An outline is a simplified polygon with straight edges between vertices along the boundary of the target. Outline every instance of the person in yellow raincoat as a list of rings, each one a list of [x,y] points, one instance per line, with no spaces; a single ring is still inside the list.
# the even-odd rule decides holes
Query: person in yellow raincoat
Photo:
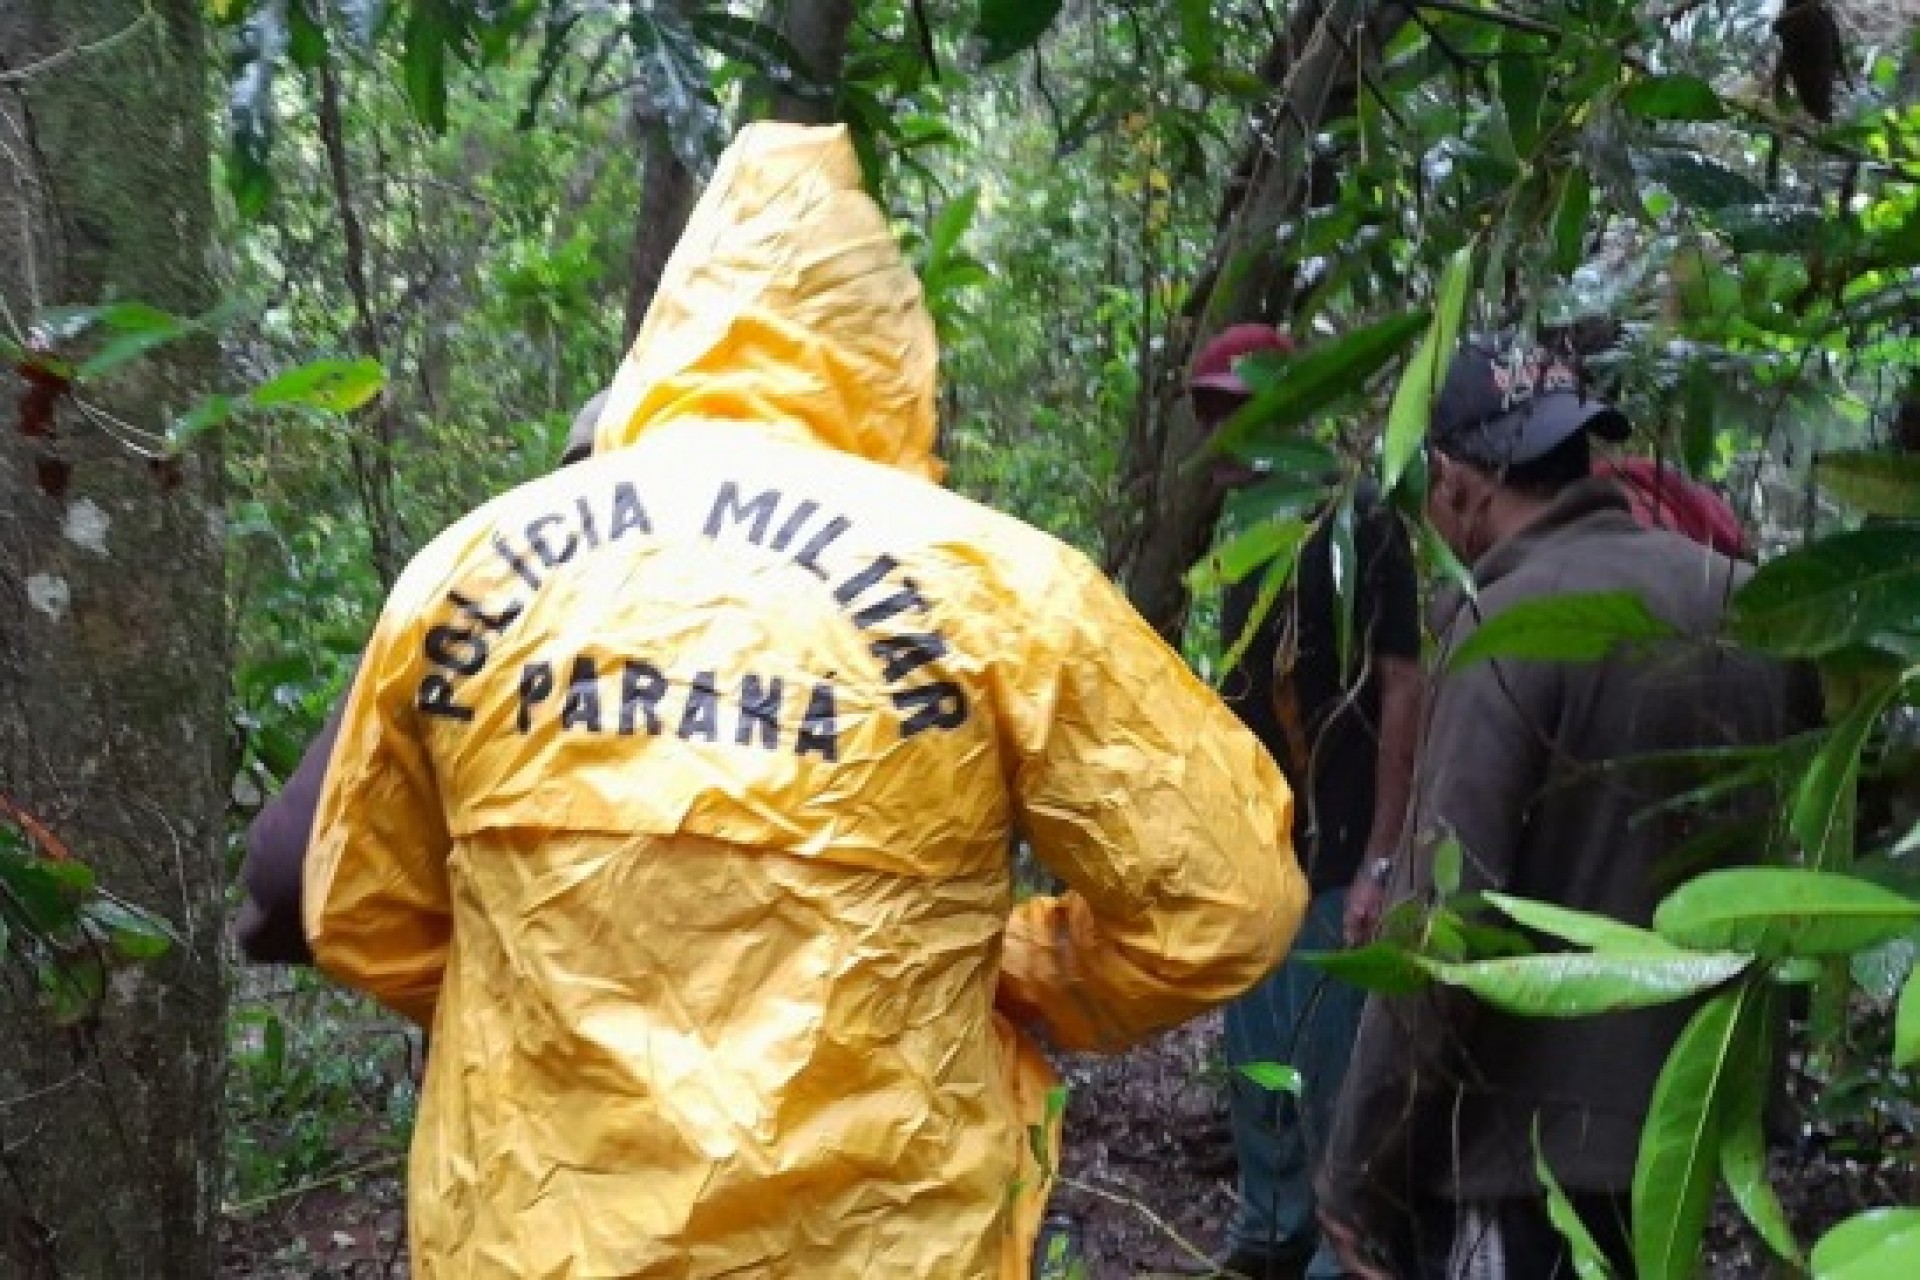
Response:
[[[305,925],[320,966],[432,1030],[433,1044],[409,1169],[413,1267],[424,1280],[743,1276],[976,1277],[1025,1275],[1046,1187],[1026,1140],[1053,1078],[1032,1034],[1071,1049],[1117,1050],[1239,993],[1276,964],[1296,930],[1305,892],[1289,842],[1291,793],[1262,749],[1085,559],[1047,536],[941,489],[934,455],[936,344],[920,293],[841,129],[758,124],[743,131],[716,169],[599,420],[593,458],[491,501],[434,540],[394,587],[353,690],[327,777],[306,872]],[[1008,849],[1016,828],[1070,889],[1014,905]]]

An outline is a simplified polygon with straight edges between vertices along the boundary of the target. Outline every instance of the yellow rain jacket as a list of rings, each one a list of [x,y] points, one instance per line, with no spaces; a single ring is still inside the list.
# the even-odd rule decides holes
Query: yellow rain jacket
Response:
[[[1115,1050],[1233,996],[1272,968],[1293,937],[1305,895],[1289,842],[1290,791],[1260,747],[1087,561],[1051,538],[936,487],[934,336],[919,293],[841,130],[765,125],[746,129],[718,166],[601,417],[594,459],[508,493],[446,531],[409,566],[386,607],[348,705],[309,853],[305,926],[324,969],[433,1029],[432,1048],[409,1174],[414,1268],[426,1280],[745,1276],[930,1277],[1025,1276],[1046,1180],[1027,1152],[1052,1076],[1029,1033],[1069,1048]],[[1015,905],[1009,862],[1016,829],[1070,890]]]

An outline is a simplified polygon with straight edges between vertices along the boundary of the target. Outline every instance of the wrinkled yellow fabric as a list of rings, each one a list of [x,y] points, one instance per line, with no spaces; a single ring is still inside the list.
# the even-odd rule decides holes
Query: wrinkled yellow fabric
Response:
[[[514,490],[453,526],[411,564],[388,601],[349,703],[309,854],[305,921],[320,965],[434,1031],[408,1188],[415,1269],[422,1278],[1025,1276],[1046,1186],[1026,1140],[1054,1078],[1031,1033],[1077,1048],[1117,1049],[1238,993],[1274,965],[1295,933],[1305,892],[1288,840],[1291,794],[1260,747],[1087,561],[1051,538],[934,485],[935,341],[919,292],[839,130],[755,125],[724,156],[603,412],[593,460]],[[1014,905],[1009,852],[1017,829],[1070,890]]]

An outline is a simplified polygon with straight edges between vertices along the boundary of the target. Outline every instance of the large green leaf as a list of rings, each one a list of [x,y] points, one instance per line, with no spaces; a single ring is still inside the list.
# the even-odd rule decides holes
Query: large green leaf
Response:
[[[1437,303],[1423,340],[1403,374],[1390,409],[1382,460],[1383,487],[1390,493],[1399,485],[1426,436],[1432,403],[1445,379],[1459,342],[1475,254],[1471,243],[1454,252],[1443,271],[1437,293]]]
[[[1851,861],[1853,854],[1857,788],[1862,751],[1874,726],[1902,686],[1900,679],[1888,678],[1862,695],[1844,718],[1834,726],[1795,787],[1789,826],[1801,843],[1808,860],[1815,868],[1838,868]]]
[[[384,373],[379,362],[370,357],[352,360],[334,359],[316,360],[287,371],[252,391],[246,400],[255,408],[300,406],[341,413],[351,412],[376,396],[384,384]]]
[[[1308,535],[1311,527],[1306,521],[1297,518],[1272,520],[1257,524],[1230,540],[1211,554],[1191,571],[1188,578],[1189,584],[1196,591],[1210,590],[1222,584],[1237,583],[1259,568],[1284,557],[1290,562],[1293,554]]]
[[[1299,953],[1299,958],[1328,974],[1361,989],[1388,995],[1404,995],[1424,990],[1431,982],[1429,969],[1416,954],[1396,943],[1376,942],[1363,947],[1338,951]]]
[[[720,148],[721,111],[700,44],[684,16],[671,5],[659,4],[646,9],[636,8],[629,15],[627,31],[636,56],[645,71],[652,105],[677,157],[690,173],[705,176]]]
[[[1639,596],[1630,590],[1552,595],[1519,602],[1484,621],[1448,658],[1447,668],[1450,672],[1476,661],[1495,657],[1554,662],[1594,662],[1606,657],[1619,646],[1667,638],[1674,629],[1650,613]]]
[[[1484,894],[1486,901],[1526,928],[1596,951],[1646,954],[1678,950],[1656,933],[1600,915],[1494,892]]]
[[[1734,949],[1772,958],[1788,955],[1844,955],[1896,936],[1920,923],[1920,903],[1869,881],[1833,873],[1784,867],[1745,867],[1706,872],[1669,894],[1655,911],[1654,926],[1663,937],[1685,947]]]
[[[1920,523],[1888,524],[1826,537],[1763,566],[1733,599],[1732,633],[1747,645],[1784,656],[1816,657],[1849,647],[1870,644],[1889,631],[1912,631],[1920,622]]]
[[[1211,441],[1214,449],[1237,454],[1255,442],[1300,425],[1341,397],[1361,391],[1372,376],[1399,353],[1426,321],[1418,312],[1396,316],[1354,329],[1299,355],[1283,357],[1256,356],[1244,360],[1237,367],[1253,394],[1222,426]]]
[[[1021,53],[1036,44],[1052,24],[1063,7],[1064,0],[981,0],[979,13],[973,33],[980,43],[980,57],[983,65],[990,65]]]
[[[414,0],[408,8],[403,37],[402,68],[406,92],[416,118],[436,133],[443,133],[448,125],[446,117],[448,44],[452,36],[452,20],[447,10],[447,0]]]
[[[1749,985],[1715,996],[1694,1015],[1678,1039],[1658,1079],[1642,1135],[1630,1200],[1637,1280],[1694,1280],[1699,1267],[1699,1246],[1710,1208],[1719,1160],[1723,1090],[1730,1074],[1748,1069],[1757,986]]]
[[[1771,1061],[1774,1047],[1769,1029],[1774,1025],[1773,992],[1763,989],[1752,1015],[1751,1049],[1757,1055],[1729,1074],[1724,1087],[1718,1167],[1731,1197],[1774,1253],[1804,1268],[1801,1253],[1780,1201],[1768,1177],[1764,1118],[1767,1087],[1772,1078]]]
[[[1546,89],[1546,56],[1543,52],[1515,49],[1501,54],[1496,63],[1496,76],[1503,118],[1516,155],[1522,159],[1530,159],[1538,148],[1542,130],[1542,112]]]
[[[1640,952],[1545,953],[1452,964],[1426,964],[1434,980],[1471,991],[1483,1001],[1506,1012],[1533,1017],[1579,1017],[1664,1004],[1719,986],[1741,973],[1752,962],[1748,955],[1728,952],[1683,952],[1665,948]]]
[[[1821,454],[1816,463],[1817,478],[1825,489],[1865,514],[1905,518],[1920,518],[1920,455],[1863,450]]]
[[[1897,1068],[1911,1068],[1920,1065],[1920,970],[1910,971],[1902,990],[1896,1011],[1892,1063]]]
[[[1586,235],[1592,208],[1592,182],[1585,168],[1571,168],[1566,175],[1554,213],[1551,232],[1554,271],[1561,275],[1571,275],[1581,264],[1584,258]]]
[[[1887,1208],[1867,1211],[1841,1222],[1818,1241],[1812,1253],[1812,1280],[1910,1280],[1920,1273],[1920,1208]]]
[[[1692,75],[1675,74],[1651,76],[1635,81],[1622,92],[1620,102],[1630,113],[1647,120],[1707,122],[1724,119],[1728,111],[1718,95],[1706,81]]]

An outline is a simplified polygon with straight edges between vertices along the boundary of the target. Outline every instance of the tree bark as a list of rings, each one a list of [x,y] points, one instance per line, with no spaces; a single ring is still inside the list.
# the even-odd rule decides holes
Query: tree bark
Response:
[[[1256,321],[1285,325],[1291,305],[1292,267],[1274,233],[1317,195],[1325,198],[1334,184],[1331,158],[1312,155],[1311,141],[1328,122],[1355,110],[1362,68],[1408,17],[1404,7],[1361,0],[1322,0],[1299,7],[1262,66],[1276,93],[1250,123],[1248,145],[1223,197],[1219,237],[1185,309],[1168,319],[1158,379],[1139,392],[1150,401],[1123,448],[1121,500],[1107,538],[1107,567],[1123,584],[1136,607],[1170,642],[1179,642],[1189,605],[1184,573],[1205,553],[1222,500],[1205,468],[1189,465],[1205,440],[1185,394],[1184,375],[1193,351],[1229,324]]]
[[[168,344],[90,385],[58,406],[56,439],[26,438],[13,418],[22,383],[9,368],[0,378],[0,789],[47,824],[111,891],[168,919],[179,941],[161,962],[114,973],[96,1015],[83,1025],[57,1030],[11,961],[0,981],[0,1274],[13,1277],[203,1280],[214,1273],[226,995],[222,975],[226,640],[223,593],[224,519],[217,443],[204,438],[176,470],[156,468],[108,435],[111,417],[153,432],[206,394],[217,366],[210,340]],[[21,329],[46,306],[134,299],[184,315],[205,310],[215,295],[208,269],[212,223],[205,47],[201,0],[0,0],[0,299]],[[63,489],[52,461],[71,467]]]

